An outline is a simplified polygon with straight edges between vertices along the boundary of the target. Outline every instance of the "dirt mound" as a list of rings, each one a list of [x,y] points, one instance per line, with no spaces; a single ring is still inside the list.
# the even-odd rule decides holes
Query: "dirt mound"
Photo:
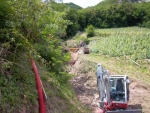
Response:
[[[141,110],[145,113],[150,113],[150,105],[149,107],[150,103],[150,91],[148,87],[148,89],[140,83],[132,80],[130,84],[130,95],[129,104],[129,108],[136,109],[143,109]]]

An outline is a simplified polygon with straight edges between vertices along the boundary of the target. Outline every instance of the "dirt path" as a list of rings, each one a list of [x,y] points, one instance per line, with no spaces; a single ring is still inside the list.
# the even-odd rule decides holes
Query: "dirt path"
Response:
[[[71,55],[72,59],[76,60],[75,64],[71,66],[70,74],[71,73],[76,75],[72,80],[71,82],[74,88],[74,90],[80,102],[89,107],[92,109],[92,113],[97,113],[97,111],[99,107],[98,99],[99,96],[97,90],[96,80],[95,73],[91,71],[87,71],[85,70],[87,65],[84,65],[84,62],[82,62],[82,57],[81,59],[82,53],[81,51],[80,54],[77,52],[75,53],[71,53]],[[142,83],[139,83],[133,80],[131,80],[130,87],[130,95],[129,108],[127,109],[141,109],[142,107],[142,112],[145,113],[150,113],[150,88],[145,88],[147,87],[142,86]]]

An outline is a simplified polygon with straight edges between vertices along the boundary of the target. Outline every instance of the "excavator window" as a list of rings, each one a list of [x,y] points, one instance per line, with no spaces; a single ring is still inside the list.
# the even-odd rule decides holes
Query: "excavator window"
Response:
[[[111,85],[111,89],[110,98],[115,101],[125,101],[125,97],[124,86],[124,79],[122,78],[111,78],[110,81]]]
[[[117,80],[116,88],[116,92],[117,91],[123,92],[124,90],[124,86],[121,78]]]

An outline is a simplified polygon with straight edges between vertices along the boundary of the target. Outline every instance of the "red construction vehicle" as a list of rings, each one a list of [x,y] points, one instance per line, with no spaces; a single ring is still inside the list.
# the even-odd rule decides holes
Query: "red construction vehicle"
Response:
[[[109,75],[109,72],[104,68],[103,68],[101,64],[98,64],[97,70],[96,72],[97,78],[97,82],[99,94],[100,99],[99,104],[100,102],[100,109],[98,113],[142,113],[142,110],[140,109],[132,109],[128,110],[127,107],[128,109],[129,93],[129,81],[130,83],[128,76],[124,75]]]

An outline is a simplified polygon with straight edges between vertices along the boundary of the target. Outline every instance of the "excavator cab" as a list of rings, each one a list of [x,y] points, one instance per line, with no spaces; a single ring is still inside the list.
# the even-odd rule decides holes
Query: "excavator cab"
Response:
[[[129,92],[129,81],[127,76],[121,76],[117,75],[119,76],[110,76],[110,91],[111,89],[110,93],[110,97],[111,101],[122,102],[127,102],[129,98],[129,94],[128,96]]]

